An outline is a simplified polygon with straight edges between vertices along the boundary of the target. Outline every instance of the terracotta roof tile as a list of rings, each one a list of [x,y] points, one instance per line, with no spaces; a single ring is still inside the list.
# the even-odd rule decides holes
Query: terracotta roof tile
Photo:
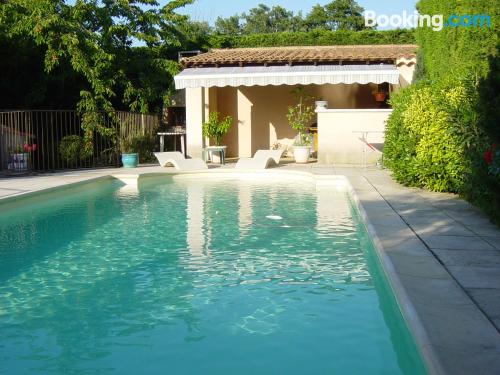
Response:
[[[340,61],[381,61],[394,60],[398,58],[415,58],[417,45],[343,45],[341,46],[304,46],[282,47],[245,48],[225,49],[214,49],[202,54],[181,59],[180,61],[184,67],[224,65],[272,64],[289,63],[297,64],[302,63],[326,63]]]

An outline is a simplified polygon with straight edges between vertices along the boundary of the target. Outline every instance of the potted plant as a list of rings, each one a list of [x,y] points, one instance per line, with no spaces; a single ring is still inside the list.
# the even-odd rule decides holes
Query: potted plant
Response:
[[[221,120],[219,120],[219,113],[215,111],[214,112],[210,112],[208,121],[205,122],[202,127],[202,132],[203,136],[207,137],[213,140],[216,146],[225,148],[225,146],[221,146],[222,138],[229,130],[232,124],[233,120],[231,116],[227,116]],[[218,155],[212,155],[212,161],[217,162]],[[213,157],[216,156],[216,158]]]
[[[373,91],[372,94],[376,102],[380,105],[386,100],[387,96],[387,92],[383,91],[385,90],[378,89],[377,91]]]
[[[139,160],[139,156],[136,143],[132,137],[121,138],[120,142],[121,160],[124,168],[134,168],[138,166]]]
[[[293,152],[296,163],[307,163],[310,155],[312,141],[310,135],[306,133],[308,127],[315,114],[311,96],[307,95],[303,87],[300,86],[291,91],[295,99],[296,97],[297,103],[288,107],[287,117],[290,127],[298,132],[293,148]]]
[[[30,144],[26,143],[22,146],[17,146],[10,151],[10,156],[8,165],[8,169],[13,170],[17,172],[23,172],[28,170],[29,157],[31,153],[37,151],[37,144]]]

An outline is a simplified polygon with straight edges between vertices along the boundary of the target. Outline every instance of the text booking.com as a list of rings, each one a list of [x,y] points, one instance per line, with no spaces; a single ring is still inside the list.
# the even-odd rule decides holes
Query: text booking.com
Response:
[[[426,27],[430,27],[435,31],[439,31],[446,27],[491,27],[491,20],[489,15],[479,14],[469,15],[471,14],[457,15],[450,15],[448,18],[441,14],[431,15],[422,15],[417,12],[411,13],[403,11],[401,15],[397,14],[390,15],[382,14],[377,15],[375,11],[368,10],[364,12],[365,26],[370,27],[376,26],[380,27],[403,28]]]

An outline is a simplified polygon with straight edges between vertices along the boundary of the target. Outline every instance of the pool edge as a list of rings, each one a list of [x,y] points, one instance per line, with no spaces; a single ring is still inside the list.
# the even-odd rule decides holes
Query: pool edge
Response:
[[[98,176],[93,176],[89,178],[81,180],[69,182],[64,182],[60,184],[48,187],[41,188],[36,190],[24,191],[5,196],[0,197],[0,204],[14,203],[19,200],[49,193],[61,190],[61,191],[84,185],[102,181],[103,182],[107,180],[111,181],[116,179],[111,175],[102,175]]]
[[[415,342],[420,355],[429,374],[437,375],[446,374],[435,352],[432,348],[431,342],[419,316],[408,294],[395,270],[395,266],[390,258],[387,254],[377,232],[373,226],[364,206],[361,201],[356,190],[351,183],[348,177],[344,176],[347,189],[355,204],[361,216],[372,243],[376,252],[377,257],[388,280],[402,314]]]

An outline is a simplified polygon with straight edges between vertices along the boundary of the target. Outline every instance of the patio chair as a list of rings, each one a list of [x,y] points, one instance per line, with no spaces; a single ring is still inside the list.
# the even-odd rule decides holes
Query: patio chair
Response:
[[[172,166],[176,168],[175,169],[184,171],[189,170],[189,171],[196,170],[208,169],[206,163],[202,160],[198,158],[186,159],[181,152],[176,151],[174,152],[159,152],[153,153],[162,167]]]
[[[266,169],[272,164],[278,165],[284,150],[259,150],[254,154],[253,158],[240,158],[236,164],[234,168],[241,169]]]

